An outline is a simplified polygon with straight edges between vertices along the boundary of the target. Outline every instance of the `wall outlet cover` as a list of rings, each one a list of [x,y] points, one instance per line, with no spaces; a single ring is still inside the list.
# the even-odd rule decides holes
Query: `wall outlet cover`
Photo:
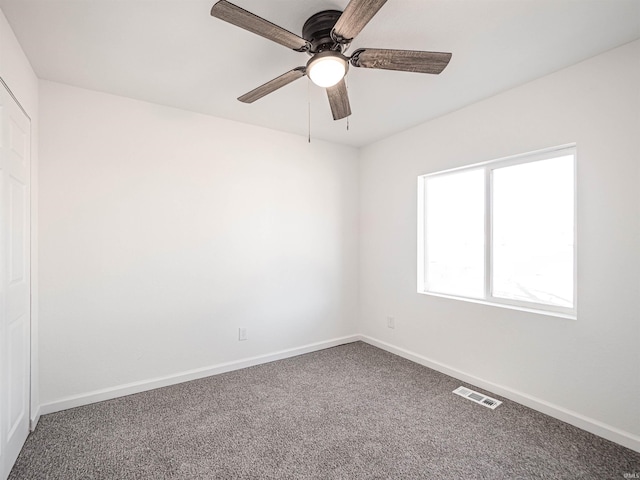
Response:
[[[247,335],[247,329],[243,327],[240,327],[238,330],[238,339],[239,341],[243,341],[247,340],[248,336]]]

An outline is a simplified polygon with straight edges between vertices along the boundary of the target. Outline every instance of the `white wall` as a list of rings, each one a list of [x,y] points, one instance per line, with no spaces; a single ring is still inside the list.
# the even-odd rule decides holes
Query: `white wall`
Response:
[[[640,445],[640,64],[640,40],[611,51],[364,148],[361,154],[361,270],[361,333],[419,355],[454,370],[539,400],[538,405],[551,404],[556,412],[566,410],[627,437],[629,445]],[[576,321],[423,295],[416,293],[416,184],[418,175],[577,141],[578,157],[578,317]],[[396,330],[386,328],[386,316],[396,316]]]
[[[122,385],[296,347],[356,333],[357,302],[358,166],[356,150],[284,133],[41,80],[40,85],[41,154],[40,179],[41,403],[45,404]],[[238,327],[247,327],[250,340],[238,342]]]
[[[37,421],[39,404],[38,335],[38,174],[38,80],[26,56],[18,42],[1,9],[0,12],[0,76],[24,109],[31,120],[31,300],[31,360],[32,364],[31,379],[31,411],[30,416],[33,425]]]
[[[0,10],[0,72],[3,80],[9,87],[33,121],[38,112],[38,80],[26,56],[18,42],[2,10]]]

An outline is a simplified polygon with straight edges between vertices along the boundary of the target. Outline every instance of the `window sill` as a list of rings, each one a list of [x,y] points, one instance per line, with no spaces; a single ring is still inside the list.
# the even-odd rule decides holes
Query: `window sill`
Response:
[[[528,307],[505,304],[487,301],[485,300],[451,295],[432,292],[422,291],[417,290],[417,293],[425,295],[456,300],[479,304],[525,312],[571,320],[577,320],[577,315],[532,308]]]

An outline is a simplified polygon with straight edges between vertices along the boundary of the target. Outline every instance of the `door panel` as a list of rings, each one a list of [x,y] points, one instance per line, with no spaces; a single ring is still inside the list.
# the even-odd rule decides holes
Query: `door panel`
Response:
[[[9,379],[8,418],[7,429],[9,438],[13,437],[20,425],[20,423],[26,414],[27,399],[25,395],[26,391],[26,379],[21,370],[26,352],[25,343],[26,334],[25,329],[26,323],[23,318],[9,325],[8,340],[9,338],[8,353]]]
[[[6,479],[29,433],[30,326],[30,202],[29,182],[30,168],[30,126],[28,118],[0,83],[0,388],[0,479]]]
[[[25,249],[26,209],[25,186],[20,184],[17,180],[12,178],[9,184],[9,192],[8,199],[10,216],[9,249],[10,266],[9,271],[9,287],[14,286],[25,281],[25,274],[24,270],[25,262]]]
[[[7,198],[9,214],[10,215],[9,224],[8,240],[9,268],[8,277],[9,287],[12,288],[25,283],[25,256],[26,224],[28,220],[26,217],[26,187],[17,180],[12,177],[9,182],[9,190]]]

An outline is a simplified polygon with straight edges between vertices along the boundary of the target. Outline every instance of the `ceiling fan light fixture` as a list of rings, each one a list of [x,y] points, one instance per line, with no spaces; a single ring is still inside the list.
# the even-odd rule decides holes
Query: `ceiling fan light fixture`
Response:
[[[324,88],[330,87],[335,85],[343,79],[347,72],[348,68],[348,58],[336,51],[326,51],[318,54],[311,58],[307,64],[306,71],[307,74],[314,84]]]

